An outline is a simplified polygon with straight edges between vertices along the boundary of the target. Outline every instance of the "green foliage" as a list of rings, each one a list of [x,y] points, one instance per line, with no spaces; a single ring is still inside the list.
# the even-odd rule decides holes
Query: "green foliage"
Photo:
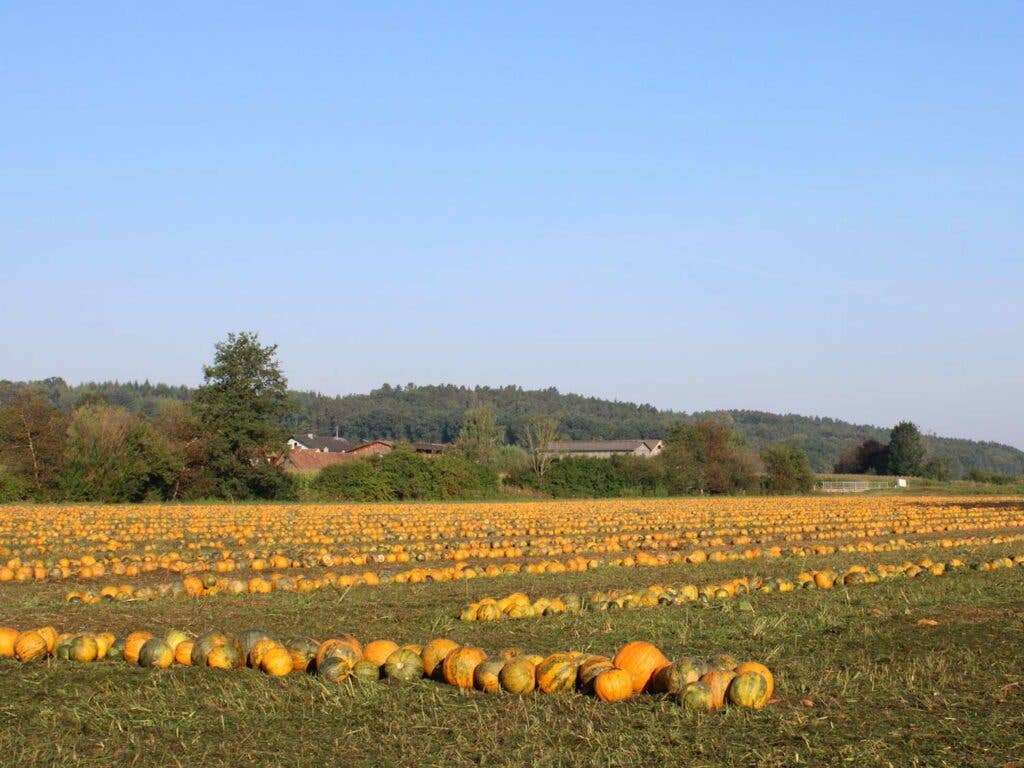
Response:
[[[791,443],[781,443],[764,449],[760,455],[767,472],[766,489],[773,493],[805,493],[812,490],[815,480],[806,452],[798,445]]]
[[[176,470],[174,458],[165,439],[145,420],[120,407],[95,404],[81,407],[76,410],[68,428],[66,466],[61,481],[64,498],[77,501],[134,502],[167,498]]]
[[[400,444],[390,453],[352,461],[323,468],[309,484],[308,491],[310,498],[322,501],[377,501],[465,499],[482,498],[494,495],[498,487],[497,475],[488,467],[470,462],[458,456],[425,457],[415,453],[409,446]]]
[[[285,497],[293,491],[283,472],[271,465],[275,454],[280,453],[286,437],[282,424],[288,409],[287,383],[276,358],[276,345],[262,346],[254,333],[229,334],[225,342],[217,343],[214,364],[204,367],[204,383],[195,393],[192,404],[199,423],[207,437],[207,465],[210,476],[219,495],[232,499]]]
[[[946,481],[952,479],[952,473],[948,459],[937,456],[931,456],[925,463],[922,470],[923,477],[935,480]]]
[[[888,449],[889,464],[888,469],[889,473],[895,475],[920,476],[922,472],[922,466],[925,454],[925,448],[922,436],[916,425],[911,422],[904,421],[897,424],[891,431]]]
[[[329,466],[321,470],[309,484],[310,498],[321,501],[391,501],[395,498],[386,477],[373,457],[365,459],[357,459],[345,464]]]
[[[973,469],[967,474],[966,479],[971,482],[980,483],[986,483],[996,485],[1009,485],[1022,482],[1024,478],[995,472],[989,472],[978,469]]]
[[[19,478],[12,474],[2,467],[0,467],[0,504],[12,503],[22,501],[29,498],[29,490],[27,485]]]
[[[673,494],[688,494],[701,493],[722,494],[752,491],[756,489],[759,464],[756,456],[744,446],[742,435],[734,431],[728,419],[721,417],[710,417],[691,422],[681,422],[671,432],[659,460],[664,464],[668,491]]]
[[[664,495],[666,491],[663,467],[659,460],[630,456],[615,456],[608,458],[586,457],[569,457],[552,459],[544,475],[540,476],[529,466],[523,467],[506,481],[511,485],[539,490],[556,498],[590,498]]]
[[[467,411],[454,447],[462,457],[471,462],[490,466],[494,465],[497,452],[503,441],[503,430],[497,425],[495,411],[491,406],[478,406]]]

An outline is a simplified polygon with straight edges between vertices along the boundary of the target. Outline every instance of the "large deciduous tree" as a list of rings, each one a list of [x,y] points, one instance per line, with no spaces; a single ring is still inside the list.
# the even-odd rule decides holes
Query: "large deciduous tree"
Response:
[[[273,460],[283,449],[286,436],[282,425],[288,409],[287,382],[276,358],[277,345],[261,345],[257,333],[229,334],[226,341],[217,344],[213,364],[204,367],[204,382],[196,392],[192,402],[194,412],[207,437],[208,469],[212,481],[220,494],[231,499],[280,497],[289,494],[290,482]]]
[[[21,481],[38,498],[46,497],[56,486],[62,469],[67,421],[66,417],[54,408],[45,397],[27,388],[15,392],[6,405],[0,408],[0,464]]]

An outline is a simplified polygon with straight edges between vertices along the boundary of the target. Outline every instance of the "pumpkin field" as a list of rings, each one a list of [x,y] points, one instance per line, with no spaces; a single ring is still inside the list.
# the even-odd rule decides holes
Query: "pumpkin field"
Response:
[[[99,765],[121,760],[136,765],[377,765],[1011,766],[1024,760],[1024,503],[1020,497],[862,496],[352,505],[31,505],[0,507],[0,752],[9,765]]]

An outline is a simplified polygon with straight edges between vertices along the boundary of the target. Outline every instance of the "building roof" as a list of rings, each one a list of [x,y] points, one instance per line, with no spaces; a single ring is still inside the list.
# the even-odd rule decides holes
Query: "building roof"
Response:
[[[415,442],[417,443],[411,443],[414,450],[419,453],[442,453],[447,449],[449,444],[443,443]]]
[[[285,468],[297,471],[318,471],[328,466],[345,463],[355,460],[359,457],[351,453],[324,452],[313,450],[291,450],[284,460]]]
[[[350,450],[353,446],[347,439],[333,436],[318,436],[310,434],[304,435],[292,435],[291,439],[311,450],[320,451],[340,452]]]
[[[656,439],[629,439],[627,440],[612,440],[568,441],[552,442],[547,445],[546,452],[551,453],[577,453],[610,452],[631,453],[643,446],[652,451],[663,441]]]

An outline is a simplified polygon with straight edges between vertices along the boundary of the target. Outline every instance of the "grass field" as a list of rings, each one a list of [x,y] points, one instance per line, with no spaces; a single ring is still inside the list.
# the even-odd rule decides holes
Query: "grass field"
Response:
[[[257,626],[281,635],[323,638],[350,631],[364,641],[385,638],[416,644],[441,636],[494,652],[513,645],[542,655],[567,649],[609,655],[631,639],[651,640],[670,658],[726,652],[767,663],[776,674],[775,700],[762,710],[687,711],[673,698],[646,694],[612,705],[581,694],[492,696],[428,681],[330,684],[300,673],[276,679],[246,668],[227,671],[186,667],[151,670],[111,661],[82,664],[54,659],[30,664],[0,658],[0,754],[8,765],[289,765],[778,766],[1010,766],[1024,759],[1024,566],[897,579],[856,586],[750,594],[746,605],[730,600],[609,612],[594,611],[497,622],[459,622],[458,611],[471,601],[521,590],[531,596],[711,581],[751,575],[791,576],[802,570],[956,558],[973,563],[1024,551],[1024,541],[955,547],[939,546],[941,531],[916,535],[926,546],[907,551],[836,552],[702,563],[676,562],[649,568],[601,567],[575,572],[510,574],[492,578],[234,595],[78,604],[64,602],[69,586],[90,586],[75,578],[0,583],[0,625],[27,628],[49,624],[68,631],[162,632],[173,626],[194,633],[214,628],[235,634]],[[1024,514],[1024,501],[1004,498],[990,509]],[[976,500],[928,500],[937,508],[963,510]],[[1020,524],[979,533],[1008,537],[1024,533]],[[151,571],[138,581],[164,581],[168,575]]]

